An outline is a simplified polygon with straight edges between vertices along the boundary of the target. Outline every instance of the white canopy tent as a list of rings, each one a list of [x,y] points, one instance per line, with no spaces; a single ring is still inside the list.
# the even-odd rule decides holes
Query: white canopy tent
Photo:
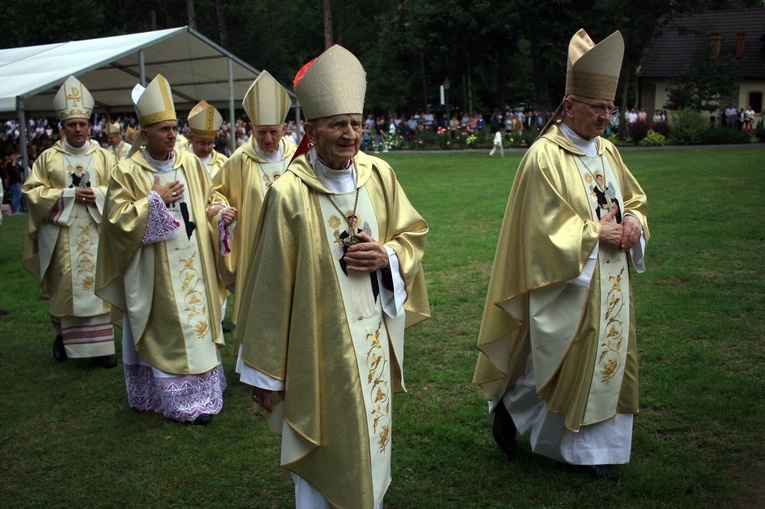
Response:
[[[96,102],[95,113],[134,112],[130,92],[137,83],[145,84],[160,73],[170,82],[177,112],[189,111],[198,101],[204,100],[223,111],[228,110],[228,118],[233,121],[235,104],[239,105],[250,85],[260,72],[188,26],[155,31],[86,40],[0,50],[0,113],[15,111],[20,121],[20,132],[22,155],[26,160],[26,117],[28,113],[53,114],[52,100],[60,85],[71,75],[75,76],[88,88]],[[294,94],[290,92],[296,111],[296,119],[300,115],[298,102]]]

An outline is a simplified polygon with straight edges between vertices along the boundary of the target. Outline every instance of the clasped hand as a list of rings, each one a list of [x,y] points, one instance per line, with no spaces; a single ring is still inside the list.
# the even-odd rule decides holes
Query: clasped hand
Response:
[[[347,270],[357,272],[373,272],[384,269],[389,268],[389,261],[386,249],[372,237],[363,231],[356,234],[356,238],[358,242],[348,247],[347,251],[344,257]]]
[[[95,203],[96,198],[95,193],[92,188],[88,187],[75,187],[75,200],[82,203],[89,204]]]
[[[642,233],[641,227],[639,222],[634,216],[630,215],[623,216],[622,223],[616,223],[615,219],[618,209],[615,204],[604,217],[600,221],[601,230],[600,235],[600,243],[608,245],[622,252],[627,252],[638,242]]]

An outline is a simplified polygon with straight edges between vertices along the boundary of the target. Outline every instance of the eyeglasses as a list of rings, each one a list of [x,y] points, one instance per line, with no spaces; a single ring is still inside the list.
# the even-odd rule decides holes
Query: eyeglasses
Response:
[[[572,97],[567,97],[571,101],[589,106],[593,111],[599,115],[605,115],[609,116],[618,113],[618,109],[613,106],[609,106],[605,104],[592,104],[584,101],[578,100]]]

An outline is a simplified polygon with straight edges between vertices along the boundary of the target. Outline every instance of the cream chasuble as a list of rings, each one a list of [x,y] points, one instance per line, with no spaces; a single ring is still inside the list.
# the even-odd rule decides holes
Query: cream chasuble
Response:
[[[346,318],[351,334],[365,410],[375,507],[380,503],[390,482],[390,449],[392,413],[391,409],[392,389],[390,377],[391,368],[388,336],[383,316],[376,274],[352,272],[345,273],[341,262],[345,249],[344,240],[349,238],[350,234],[346,218],[355,215],[358,219],[357,229],[363,230],[374,238],[379,238],[376,219],[366,188],[358,188],[358,203],[354,210],[357,192],[327,195],[319,195],[325,233],[331,249],[337,281],[342,295]],[[343,212],[341,216],[335,205]]]
[[[587,425],[602,421],[611,417],[617,413],[617,408],[627,356],[628,334],[630,326],[630,285],[627,255],[607,246],[600,246],[598,253],[598,261],[599,277],[590,284],[600,284],[600,289],[598,343],[591,385],[582,424]],[[589,195],[592,208],[592,221],[600,221],[598,215],[604,216],[613,205],[621,206],[623,199],[612,169],[606,158],[581,156],[575,159],[585,188]],[[598,195],[607,196],[605,205],[599,202]],[[621,208],[617,217],[622,218]]]

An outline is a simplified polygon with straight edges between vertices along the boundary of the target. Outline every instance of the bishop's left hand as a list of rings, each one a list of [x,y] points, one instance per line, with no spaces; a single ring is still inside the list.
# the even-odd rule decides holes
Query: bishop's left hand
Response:
[[[620,244],[620,251],[627,252],[638,243],[642,233],[642,228],[639,220],[634,215],[624,215],[622,221],[622,236]]]
[[[372,237],[364,232],[360,232],[356,234],[358,242],[348,247],[347,251],[344,257],[347,270],[357,272],[373,272],[384,269],[389,268],[389,261],[386,249]]]
[[[224,225],[228,226],[232,224],[236,219],[238,212],[236,208],[232,207],[228,207],[223,210],[221,215]]]

